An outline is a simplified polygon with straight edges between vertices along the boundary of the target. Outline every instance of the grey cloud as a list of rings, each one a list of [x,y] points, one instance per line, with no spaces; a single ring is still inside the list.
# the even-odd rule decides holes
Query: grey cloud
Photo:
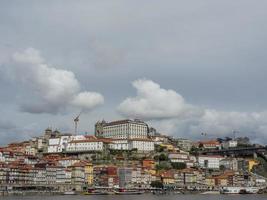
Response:
[[[28,47],[32,46],[41,51],[46,63],[51,63],[55,66],[60,66],[63,70],[73,72],[80,85],[80,91],[97,91],[105,96],[105,105],[97,110],[98,119],[104,118],[108,115],[110,120],[121,117],[114,110],[118,102],[122,102],[125,96],[135,97],[135,89],[128,83],[141,77],[146,77],[160,84],[162,88],[170,88],[182,94],[187,104],[197,107],[201,106],[200,110],[214,110],[218,112],[260,113],[267,109],[266,77],[267,47],[266,0],[260,0],[256,2],[249,0],[226,0],[222,1],[206,0],[200,1],[190,0],[186,1],[178,0],[164,1],[160,0],[136,1],[121,0],[115,1],[93,1],[83,0],[78,1],[58,0],[37,1],[33,0],[23,1],[0,1],[0,62],[4,61],[15,52],[21,52]],[[49,103],[49,109],[43,99],[31,88],[23,86],[16,81],[12,83],[6,81],[6,69],[1,64],[0,87],[0,109],[21,105],[20,109],[29,110],[33,112],[44,112],[43,108],[50,113],[57,112],[66,112],[66,115],[33,115],[26,113],[22,113],[15,109],[8,112],[7,118],[13,121],[20,121],[20,125],[29,123],[35,120],[40,122],[39,127],[46,127],[50,118],[64,121],[67,114],[71,115],[74,111]],[[163,132],[196,137],[199,128],[212,132],[212,124],[201,122],[196,118],[172,119],[158,116],[155,125],[161,126]],[[243,125],[242,132],[246,133],[255,131],[263,133],[266,128],[263,115],[257,129],[251,125],[253,131]],[[86,116],[80,130],[86,130],[93,127],[94,119]],[[216,132],[229,132],[224,128],[227,120],[216,116],[218,123]],[[255,138],[260,136],[255,133]],[[150,115],[145,118],[151,119]],[[190,136],[189,132],[195,133]]]
[[[3,130],[1,131],[6,130],[11,130],[16,128],[16,125],[10,121],[5,121],[0,119],[0,130]]]

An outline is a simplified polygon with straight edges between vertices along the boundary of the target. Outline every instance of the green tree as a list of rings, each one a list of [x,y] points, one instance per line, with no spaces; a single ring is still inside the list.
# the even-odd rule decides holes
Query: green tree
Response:
[[[155,151],[158,152],[163,152],[164,151],[164,147],[163,147],[159,145],[155,145]]]
[[[173,169],[179,169],[177,170],[181,169],[185,169],[186,168],[186,164],[184,163],[179,162],[175,163],[171,163]]]
[[[163,161],[161,162],[155,166],[156,168],[156,170],[168,170],[172,168],[171,164],[170,163],[166,161]]]
[[[162,154],[159,155],[159,161],[167,161],[168,160],[168,156],[162,153]]]

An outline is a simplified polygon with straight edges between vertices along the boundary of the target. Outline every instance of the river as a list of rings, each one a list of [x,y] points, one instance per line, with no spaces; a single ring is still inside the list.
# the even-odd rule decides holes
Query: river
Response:
[[[51,196],[12,196],[0,197],[1,200],[115,200],[113,199],[120,200],[252,200],[250,199],[256,200],[260,200],[267,199],[267,195],[200,195],[161,195],[159,196],[150,194],[146,194],[144,195],[125,195],[117,196],[119,195],[102,196],[98,195],[100,196],[79,195],[69,196],[65,195]]]

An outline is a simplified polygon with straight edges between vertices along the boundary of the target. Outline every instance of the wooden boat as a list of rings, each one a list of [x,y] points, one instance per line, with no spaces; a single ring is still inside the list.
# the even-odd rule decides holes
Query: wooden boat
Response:
[[[111,195],[115,193],[113,192],[99,190],[89,190],[86,192],[82,194],[87,195]]]
[[[128,190],[120,189],[119,191],[115,191],[113,192],[117,195],[137,195],[144,194],[144,191],[134,190]]]

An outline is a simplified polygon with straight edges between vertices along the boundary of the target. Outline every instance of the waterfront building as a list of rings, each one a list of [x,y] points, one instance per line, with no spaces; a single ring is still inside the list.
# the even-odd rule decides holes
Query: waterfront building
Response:
[[[118,170],[116,166],[105,166],[99,165],[101,166],[94,166],[93,171],[94,182],[94,186],[101,187],[118,187],[119,185],[119,183]]]
[[[119,183],[119,187],[124,188],[131,187],[132,179],[132,173],[133,169],[129,167],[122,167],[118,169]]]
[[[165,187],[171,187],[175,185],[174,171],[172,170],[167,170],[169,171],[165,171],[160,174],[162,182]]]
[[[89,185],[90,186],[94,185],[93,184],[93,164],[91,163],[86,163],[84,167],[85,177],[85,184]]]
[[[8,165],[4,164],[6,163],[0,162],[0,185],[3,184],[5,184],[7,179],[7,169],[8,171],[7,166]]]
[[[34,169],[36,172],[36,174],[34,178],[34,184],[39,185],[44,185],[48,182],[45,181],[47,180],[46,177],[46,169],[45,167],[41,168],[41,167],[39,168],[35,167]]]
[[[46,184],[51,185],[55,184],[57,180],[57,173],[58,167],[54,165],[50,165],[46,167]]]
[[[83,162],[80,162],[76,163],[70,167],[71,171],[71,184],[75,185],[75,189],[78,191],[81,191],[83,186],[85,183],[85,171],[84,166],[85,168],[85,163]]]
[[[202,171],[197,170],[188,168],[188,169],[179,170],[175,171],[174,176],[176,185],[181,186],[187,185],[188,186],[199,185],[203,184],[205,180],[204,173],[203,175]]]

